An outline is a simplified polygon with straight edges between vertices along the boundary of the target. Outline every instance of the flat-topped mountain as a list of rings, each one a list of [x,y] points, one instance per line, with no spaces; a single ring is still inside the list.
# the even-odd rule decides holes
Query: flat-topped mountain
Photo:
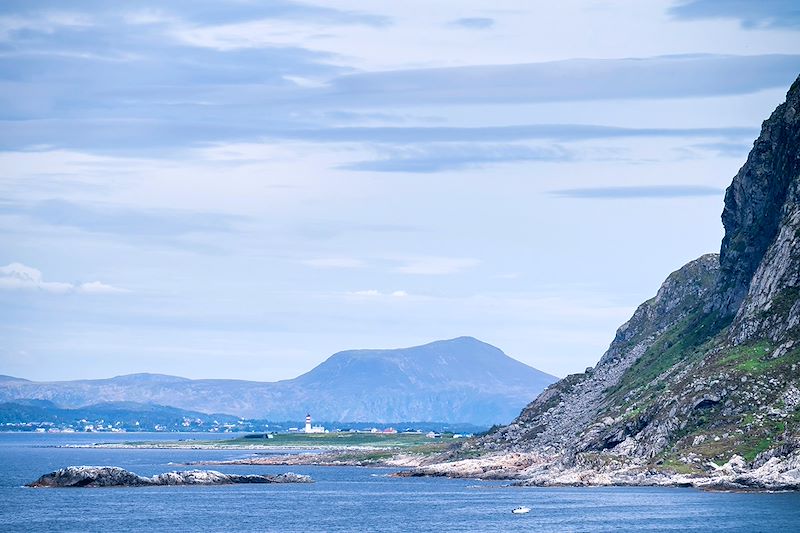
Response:
[[[350,350],[336,353],[309,372],[294,379],[294,383],[309,387],[338,386],[342,389],[387,384],[397,388],[412,389],[421,387],[436,388],[466,386],[490,393],[521,391],[535,387],[543,388],[553,382],[553,377],[530,367],[508,356],[500,349],[471,337],[460,337],[455,339],[433,342],[425,345],[408,348],[380,350]]]
[[[377,422],[422,421],[457,422],[486,425],[511,421],[531,398],[558,379],[511,358],[495,347],[470,337],[462,337],[409,348],[386,350],[353,350],[336,353],[307,373],[294,379],[271,383],[235,380],[195,380],[155,374],[135,374],[106,379],[43,383],[12,379],[0,380],[0,402],[23,398],[49,400],[62,407],[77,407],[90,404],[125,401],[158,404],[207,413],[222,412],[244,417],[274,420],[301,420],[308,411],[318,420],[352,422],[366,421]]]

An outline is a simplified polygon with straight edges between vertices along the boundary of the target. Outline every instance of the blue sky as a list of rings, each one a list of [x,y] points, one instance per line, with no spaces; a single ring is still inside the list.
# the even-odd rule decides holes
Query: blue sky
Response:
[[[473,335],[542,370],[562,376],[594,364],[634,307],[651,296],[670,272],[703,253],[719,250],[723,191],[743,162],[763,120],[780,101],[800,70],[800,12],[793,1],[567,1],[551,4],[504,0],[270,2],[235,1],[115,2],[5,1],[0,10],[0,373],[41,380],[92,378],[147,371],[187,376],[273,380],[295,377],[339,349],[406,346],[462,335]]]

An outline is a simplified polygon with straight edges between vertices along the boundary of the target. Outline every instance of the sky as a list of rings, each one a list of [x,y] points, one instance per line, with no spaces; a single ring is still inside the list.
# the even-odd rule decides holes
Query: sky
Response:
[[[723,191],[741,166],[764,120],[800,72],[800,10],[794,0],[590,0],[557,2],[452,0],[192,1],[7,0],[0,4],[0,373],[36,380],[99,378],[138,372],[271,381],[296,377],[341,349],[401,347],[465,335],[474,336],[543,371],[562,376],[593,366],[638,304],[652,297],[668,274],[704,253],[719,251]]]

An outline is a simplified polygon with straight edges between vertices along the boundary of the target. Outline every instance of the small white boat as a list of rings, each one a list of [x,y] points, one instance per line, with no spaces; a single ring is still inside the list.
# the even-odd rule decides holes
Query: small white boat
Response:
[[[513,514],[525,514],[530,512],[532,510],[528,507],[524,506],[515,507],[512,511]]]

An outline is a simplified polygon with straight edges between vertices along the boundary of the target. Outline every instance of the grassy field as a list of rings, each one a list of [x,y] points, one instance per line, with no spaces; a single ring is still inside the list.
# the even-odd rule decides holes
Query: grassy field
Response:
[[[433,439],[427,437],[423,434],[403,433],[391,434],[369,433],[342,433],[306,434],[302,433],[274,434],[272,438],[260,438],[244,437],[221,442],[230,445],[241,445],[256,444],[268,446],[315,447],[346,447],[357,446],[361,447],[394,448],[414,447],[421,445],[453,440],[451,435],[444,434],[442,438]]]
[[[326,449],[357,448],[384,449],[398,451],[431,448],[443,448],[458,441],[451,434],[443,433],[441,438],[430,438],[423,434],[406,433],[391,434],[369,433],[342,433],[306,434],[302,433],[274,434],[271,439],[261,435],[251,435],[225,440],[212,440],[194,439],[170,441],[129,441],[121,444],[103,443],[98,446],[105,447],[177,448],[317,448]]]

